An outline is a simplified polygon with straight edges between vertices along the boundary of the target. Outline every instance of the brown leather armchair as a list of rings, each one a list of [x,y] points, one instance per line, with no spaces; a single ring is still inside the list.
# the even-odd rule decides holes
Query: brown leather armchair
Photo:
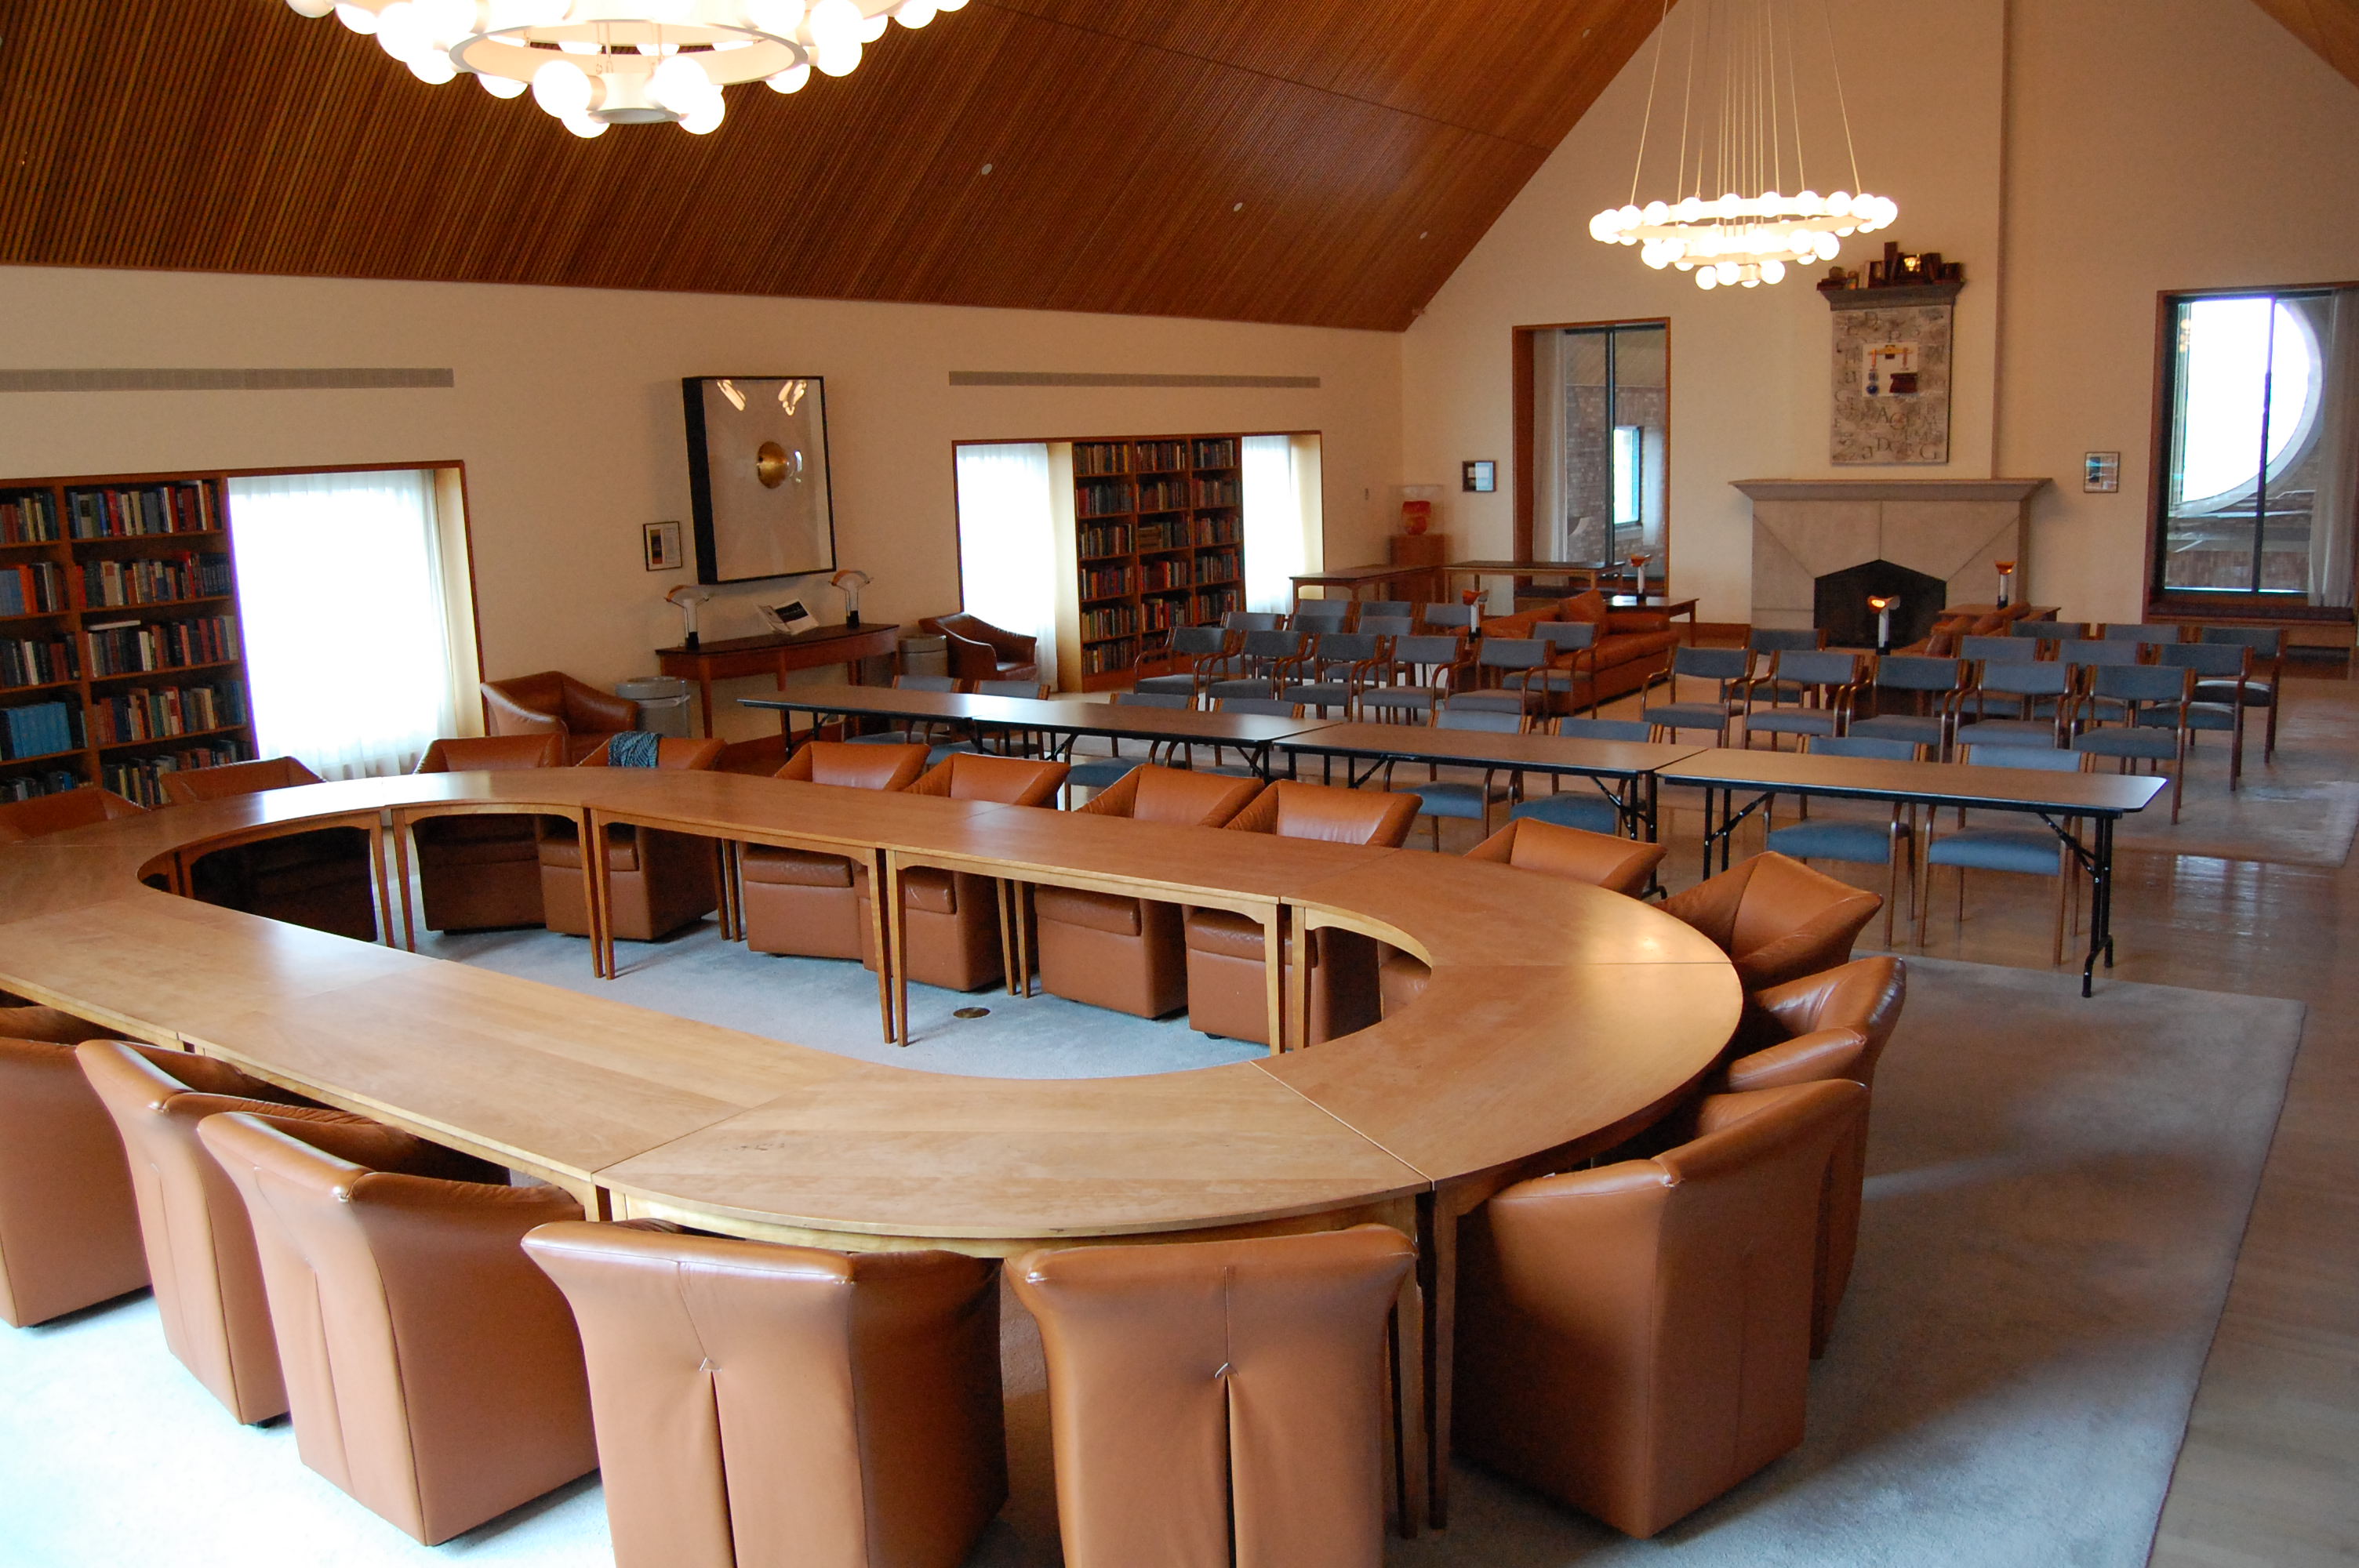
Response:
[[[377,935],[367,833],[356,827],[333,827],[277,838],[213,852],[197,860],[190,871],[190,892],[201,901],[364,941],[374,941]],[[283,757],[168,773],[162,778],[170,803],[184,805],[323,782],[297,759]]]
[[[1502,1191],[1461,1227],[1456,1335],[1455,1451],[1636,1537],[1651,1537],[1800,1444],[1806,1413],[1814,1250],[1821,1192],[1832,1152],[1863,1112],[1864,1089],[1837,1081],[1716,1098],[1706,1103],[1701,1137],[1654,1157],[1519,1183]]]
[[[684,1233],[658,1221],[615,1224],[555,1223],[530,1232],[522,1246],[570,1301],[586,1354],[607,1514],[617,1568],[960,1568],[1005,1500],[1006,1487],[995,1264],[940,1250],[852,1254]]]
[[[630,941],[657,941],[719,909],[719,840],[635,825],[611,826],[607,851],[613,935]],[[538,855],[544,923],[549,930],[586,937],[590,933],[578,828],[569,818],[539,817]],[[666,738],[658,742],[658,769],[710,772],[724,748],[721,741]],[[604,768],[613,737],[606,737],[578,766]]]
[[[639,704],[608,694],[560,672],[548,671],[479,686],[484,702],[487,731],[492,736],[553,733],[562,738],[567,764],[579,763],[614,733],[638,729]]]
[[[1883,905],[1883,899],[1773,851],[1766,852],[1665,900],[1660,907],[1705,935],[1734,961],[1745,989],[1749,993],[1841,965],[1849,959],[1854,939]]]
[[[539,818],[527,815],[468,814],[419,820],[414,827],[425,926],[431,931],[469,931],[538,925],[545,923],[538,848]],[[547,768],[561,765],[564,738],[553,732],[495,737],[437,739],[413,771],[418,773]]]
[[[425,1544],[436,1544],[590,1471],[597,1464],[580,1340],[563,1298],[521,1250],[522,1236],[543,1222],[581,1217],[581,1206],[563,1191],[410,1173],[429,1145],[392,1129],[350,1118],[332,1122],[242,1113],[207,1117],[198,1137],[238,1189],[253,1223],[299,1454],[309,1467]]]
[[[257,1422],[285,1412],[287,1400],[253,1238],[244,1204],[221,1170],[198,1143],[196,1129],[202,1118],[235,1109],[358,1120],[301,1103],[298,1098],[217,1059],[120,1041],[93,1040],[76,1048],[82,1072],[112,1120],[125,1154],[167,1347],[243,1423]]]
[[[1669,847],[1525,818],[1513,820],[1467,852],[1464,859],[1505,864],[1635,897],[1646,888]],[[1406,952],[1386,948],[1380,976],[1384,1011],[1388,1014],[1414,1000],[1430,980],[1430,967]]]
[[[1040,978],[1050,994],[1147,1018],[1158,1018],[1180,1010],[1187,1001],[1186,959],[1180,905],[1133,897],[1043,885],[1035,890]],[[1093,797],[1081,812],[1161,823],[1219,828],[1235,816],[1262,788],[1258,781],[1143,763]]]
[[[63,830],[141,814],[144,808],[114,792],[91,785],[0,804],[0,843],[20,842]]]
[[[1128,1568],[1146,1563],[1245,1568],[1377,1568],[1384,1556],[1384,1476],[1387,1442],[1386,1319],[1415,1256],[1408,1239],[1389,1227],[1367,1225],[1339,1231],[1230,1241],[1087,1248],[1027,1253],[1010,1266],[1011,1285],[1039,1323],[1046,1357],[1060,1525],[1069,1568]]]
[[[929,868],[913,868],[901,875],[907,972],[910,979],[952,990],[970,991],[998,980],[1006,972],[998,921],[998,892],[995,878]],[[909,794],[1052,809],[1070,766],[1060,762],[1003,757],[984,753],[954,753],[908,786]],[[864,868],[854,868],[864,961],[875,968],[869,881]]]
[[[1188,908],[1183,920],[1190,1026],[1200,1032],[1268,1044],[1264,928],[1249,916],[1225,911]],[[1273,834],[1279,837],[1397,848],[1406,839],[1420,804],[1415,795],[1357,790],[1284,780],[1271,784],[1225,825],[1226,830]],[[1315,1044],[1367,1027],[1380,1017],[1377,946],[1371,937],[1330,927],[1310,932],[1309,1043]],[[1290,935],[1282,962],[1291,966],[1296,939]]]
[[[951,615],[920,620],[919,631],[942,635],[948,640],[951,675],[961,680],[1038,680],[1038,638],[1011,633],[962,611]]]
[[[750,951],[856,960],[868,951],[869,940],[854,881],[856,862],[842,855],[747,843],[739,854],[746,943]],[[810,741],[799,748],[774,777],[838,787],[896,793],[906,789],[924,772],[930,749],[925,744],[864,744]]]
[[[23,1328],[146,1286],[148,1273],[123,1147],[107,1113],[83,1077],[71,1044],[0,1035],[0,1321]],[[104,1032],[89,1025],[93,1038]]]

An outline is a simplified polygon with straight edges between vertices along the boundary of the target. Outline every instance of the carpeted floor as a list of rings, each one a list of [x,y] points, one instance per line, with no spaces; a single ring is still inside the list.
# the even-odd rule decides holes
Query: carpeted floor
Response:
[[[1810,1439],[1802,1450],[1655,1542],[1631,1542],[1479,1472],[1460,1468],[1455,1520],[1446,1535],[1393,1548],[1395,1568],[1811,1564],[1815,1568],[2052,1563],[2100,1568],[2142,1563],[2276,1114],[2301,1019],[2294,1003],[2121,983],[2083,1003],[2066,977],[1919,959],[1909,1010],[1879,1079],[1870,1191],[1858,1271],[1833,1350],[1814,1374]],[[457,1561],[577,1568],[607,1563],[600,1492],[590,1480],[429,1553],[300,1466],[288,1427],[237,1428],[165,1352],[144,1294],[42,1329],[0,1334],[0,1562],[27,1568],[221,1568],[332,1563],[345,1568]],[[1037,1336],[1019,1316],[1007,1332],[1011,1452],[1018,1495],[974,1559],[974,1568],[1016,1568],[1057,1560]],[[632,999],[698,1016],[777,1009],[777,963],[688,946],[627,951]],[[1197,1036],[1147,1025],[1055,1043],[1045,1021],[1009,1033],[1010,1060],[1089,1059],[1129,1072]],[[850,1035],[802,1040],[865,1055],[875,1051],[873,990],[851,966],[838,966],[843,995],[831,1011],[797,1000],[798,1029],[840,1016]],[[960,1054],[1004,1048],[942,1026]],[[552,966],[581,946],[546,937]],[[527,965],[516,948],[474,959]]]

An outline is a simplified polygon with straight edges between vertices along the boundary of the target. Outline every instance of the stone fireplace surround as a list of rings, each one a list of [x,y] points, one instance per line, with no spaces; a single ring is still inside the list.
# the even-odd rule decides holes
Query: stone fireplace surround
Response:
[[[2017,561],[2014,589],[2020,599],[2027,578],[2028,498],[2049,481],[2047,478],[1969,480],[1747,480],[1731,482],[1754,503],[1751,624],[1757,628],[1800,629],[1814,625],[1814,583],[1821,576],[1881,559],[1942,580],[1948,604],[1993,602],[1998,588],[1995,559]]]

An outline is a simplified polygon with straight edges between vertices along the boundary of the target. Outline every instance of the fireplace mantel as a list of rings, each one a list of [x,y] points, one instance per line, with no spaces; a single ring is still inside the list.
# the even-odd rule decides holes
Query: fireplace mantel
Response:
[[[1753,479],[1730,481],[1733,486],[1755,501],[1896,501],[2021,503],[2050,481],[2044,478],[1966,480],[1961,479]]]
[[[1990,601],[1999,589],[1995,560],[2014,559],[2027,568],[2028,499],[2050,481],[2042,478],[1891,478],[1753,479],[1730,481],[1752,501],[1754,522],[1752,624],[1767,628],[1808,628],[1815,622],[1814,583],[1822,577],[1879,559],[1940,581],[1950,603]],[[2029,592],[2027,571],[2015,579],[2019,591]]]

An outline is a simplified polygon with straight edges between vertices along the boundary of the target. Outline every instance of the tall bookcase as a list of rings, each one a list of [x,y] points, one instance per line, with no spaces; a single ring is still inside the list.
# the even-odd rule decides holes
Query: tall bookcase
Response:
[[[220,475],[181,474],[0,483],[0,801],[100,784],[143,804],[161,805],[164,773],[250,760],[255,755],[247,676],[242,652],[224,481]]]
[[[1180,625],[1212,622],[1244,605],[1241,438],[1235,434],[1078,440],[1072,446],[1082,689],[1093,691],[1127,685],[1134,677],[1142,636]]]

